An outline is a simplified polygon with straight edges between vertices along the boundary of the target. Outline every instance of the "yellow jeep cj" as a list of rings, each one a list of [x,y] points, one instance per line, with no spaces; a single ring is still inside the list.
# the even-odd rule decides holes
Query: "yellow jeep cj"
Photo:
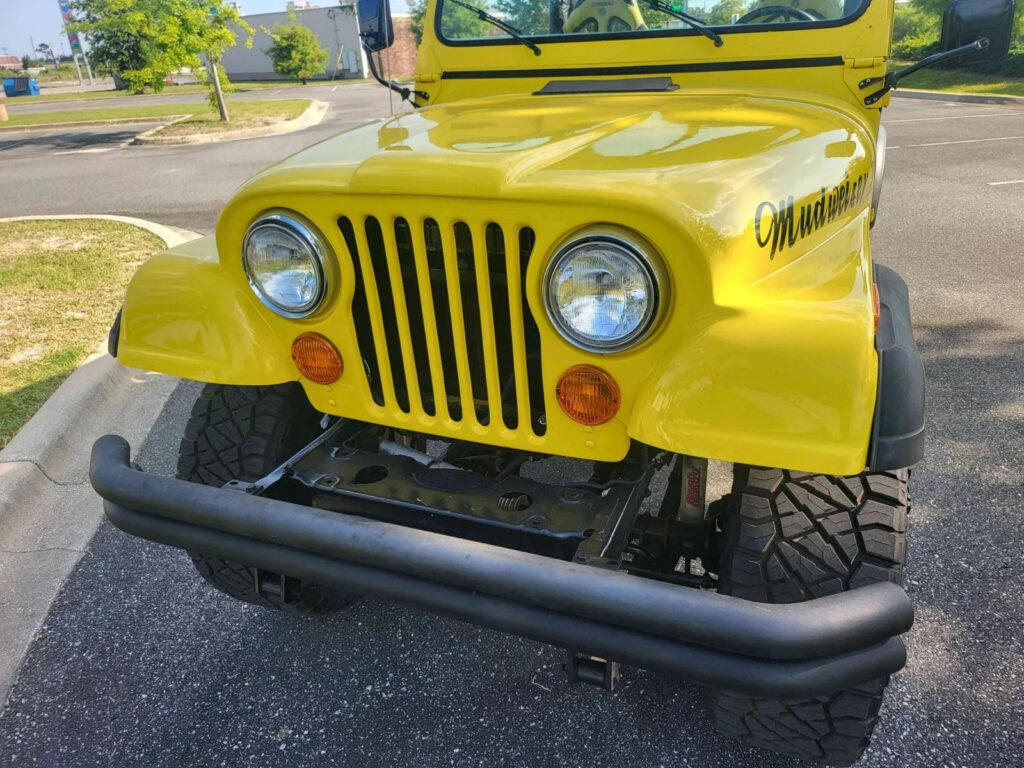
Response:
[[[878,208],[886,148],[878,117],[903,72],[887,73],[893,0],[739,0],[710,9],[654,0],[520,0],[429,0],[414,83],[387,81],[375,56],[394,39],[387,0],[358,0],[361,34],[375,77],[414,107],[395,117],[340,134],[273,166],[247,182],[226,206],[213,236],[159,254],[138,269],[110,335],[110,351],[124,364],[205,382],[182,439],[177,479],[147,474],[131,462],[126,441],[107,435],[93,447],[92,481],[113,524],[133,535],[186,549],[204,579],[234,598],[299,614],[341,609],[362,595],[373,595],[564,648],[569,679],[613,687],[623,663],[695,681],[712,689],[712,715],[719,730],[755,745],[835,764],[854,762],[868,745],[889,676],[902,667],[913,608],[903,590],[909,471],[923,451],[924,383],[903,280],[872,260],[868,233]],[[924,62],[984,47],[983,40]]]

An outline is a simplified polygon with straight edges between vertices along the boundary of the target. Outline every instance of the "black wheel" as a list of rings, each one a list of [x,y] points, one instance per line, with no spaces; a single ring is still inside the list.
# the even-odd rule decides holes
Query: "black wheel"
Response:
[[[908,509],[907,470],[838,477],[737,466],[726,516],[722,523],[725,535],[718,591],[747,599],[773,603],[799,602],[883,580],[902,584]],[[865,751],[877,720],[888,678],[879,678],[826,697],[802,700],[776,701],[715,690],[712,695],[712,717],[718,731],[755,746],[829,765],[850,765]]]
[[[179,451],[177,476],[182,479],[218,487],[231,480],[254,481],[266,475],[315,438],[319,430],[321,415],[311,407],[300,385],[288,384],[258,387],[206,385],[193,407]],[[293,578],[256,570],[250,566],[189,551],[195,567],[205,580],[222,592],[245,602],[299,614],[314,614],[345,608],[359,597]],[[257,590],[257,576],[262,587]]]

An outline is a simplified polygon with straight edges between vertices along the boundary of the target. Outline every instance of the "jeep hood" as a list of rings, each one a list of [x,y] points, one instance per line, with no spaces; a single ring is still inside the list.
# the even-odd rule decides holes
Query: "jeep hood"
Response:
[[[695,93],[680,91],[654,94],[544,96],[498,96],[426,108],[341,133],[268,168],[242,187],[229,209],[241,206],[249,211],[282,204],[299,195],[334,195],[444,197],[590,205],[657,217],[670,224],[709,258],[756,250],[776,268],[800,251],[797,242],[813,235],[817,243],[864,211],[870,200],[870,135],[862,124],[840,110],[787,98],[755,97],[737,92]],[[810,216],[819,200],[826,215],[800,226],[801,205],[806,205]],[[764,270],[755,270],[750,279],[764,276]]]

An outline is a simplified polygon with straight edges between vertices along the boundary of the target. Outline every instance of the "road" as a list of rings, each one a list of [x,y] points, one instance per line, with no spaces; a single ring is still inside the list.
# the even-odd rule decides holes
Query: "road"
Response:
[[[17,194],[5,194],[0,201],[0,216],[72,213],[120,213],[206,233],[213,232],[221,206],[241,183],[260,169],[344,129],[387,115],[393,103],[395,110],[401,108],[397,95],[390,101],[388,91],[375,84],[363,83],[248,92],[238,98],[316,98],[331,104],[325,122],[304,131],[278,136],[213,144],[162,147],[122,146],[136,134],[154,126],[121,124],[111,126],[45,131],[0,133],[0,160],[5,190],[17,190]],[[148,103],[201,102],[203,94],[140,97]],[[124,99],[76,102],[79,107],[124,106]],[[55,106],[47,103],[19,108],[31,109]]]
[[[0,724],[0,758],[9,764],[53,766],[634,766],[783,767],[793,762],[744,748],[714,734],[705,720],[703,690],[626,668],[623,687],[613,694],[564,682],[560,650],[369,599],[343,615],[301,621],[237,603],[204,587],[182,553],[132,539],[104,524],[64,589],[34,643]],[[875,255],[907,277],[929,385],[928,458],[913,472],[908,589],[917,607],[917,623],[908,637],[910,663],[894,680],[865,767],[1019,766],[1024,752],[1024,546],[1021,475],[1024,459],[1024,308],[1020,279],[1024,220],[1024,111],[1001,107],[900,100],[886,113],[890,147],[882,211],[874,235]],[[138,456],[145,469],[169,474],[195,385],[180,386]],[[84,169],[131,162],[153,168],[147,155],[128,150],[75,158]],[[191,177],[193,164],[222,162],[219,153],[188,149],[159,156]],[[108,187],[91,209],[134,214],[119,189]],[[214,210],[159,220],[207,230],[219,200],[202,197]],[[151,199],[171,211],[193,188],[160,186]],[[251,171],[269,151],[245,141],[253,150],[230,167],[239,177]]]

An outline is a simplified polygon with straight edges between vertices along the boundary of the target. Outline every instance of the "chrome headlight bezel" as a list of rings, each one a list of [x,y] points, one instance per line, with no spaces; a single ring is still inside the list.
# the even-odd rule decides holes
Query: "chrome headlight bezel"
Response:
[[[315,227],[293,212],[284,210],[276,210],[262,214],[249,225],[243,238],[241,259],[246,278],[255,295],[267,308],[277,314],[290,319],[300,319],[310,316],[319,308],[327,294],[327,273],[326,260],[330,249],[323,237]],[[265,228],[273,228],[290,236],[308,252],[317,283],[314,296],[302,306],[284,306],[269,295],[259,280],[252,272],[248,255],[249,245],[255,234]]]
[[[561,337],[577,348],[599,354],[611,354],[635,347],[648,337],[655,327],[662,294],[660,276],[652,256],[647,249],[634,240],[622,235],[603,232],[594,232],[569,239],[553,255],[546,268],[542,287],[545,310],[549,320]],[[581,337],[567,322],[557,307],[553,287],[554,275],[578,250],[594,243],[612,246],[637,266],[646,280],[648,293],[648,301],[642,319],[631,332],[613,340],[599,342],[591,338]]]

